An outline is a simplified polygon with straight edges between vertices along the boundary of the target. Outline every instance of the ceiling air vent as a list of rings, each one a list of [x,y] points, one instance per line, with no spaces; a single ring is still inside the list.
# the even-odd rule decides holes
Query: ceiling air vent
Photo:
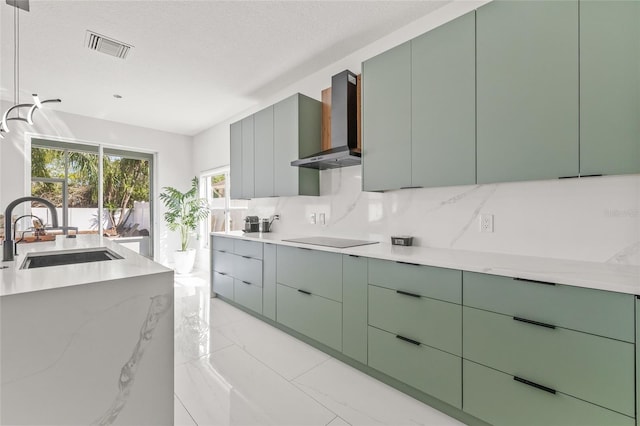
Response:
[[[89,49],[110,55],[118,58],[125,59],[133,46],[116,40],[91,31],[87,30],[86,44]]]

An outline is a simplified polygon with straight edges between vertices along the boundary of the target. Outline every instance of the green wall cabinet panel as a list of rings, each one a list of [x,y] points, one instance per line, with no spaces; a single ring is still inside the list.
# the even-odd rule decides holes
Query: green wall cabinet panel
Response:
[[[411,158],[412,186],[429,187],[472,184],[476,184],[475,119],[475,12],[471,12],[439,27],[411,41],[411,145],[412,151]]]
[[[578,175],[579,142],[578,131],[578,0],[561,1],[494,1],[477,9],[477,182],[482,183],[559,178]]]
[[[214,292],[233,301],[234,297],[234,280],[232,276],[213,271],[212,278],[213,279],[212,286]]]
[[[512,375],[521,376],[582,400],[634,417],[635,413],[634,376],[634,344],[561,328],[550,328],[516,320],[512,317],[473,308],[464,307],[464,318],[464,358]]]
[[[317,250],[313,250],[279,245],[277,249],[277,282],[288,286],[307,291],[320,296],[340,302],[342,301],[342,259],[341,254]]]
[[[410,264],[378,259],[369,259],[369,283],[382,287],[409,292],[422,296],[461,304],[462,298],[462,271],[429,266]]]
[[[409,296],[392,290],[371,285],[368,292],[369,308],[369,316],[368,323],[377,328],[415,340],[423,344],[460,356],[462,355],[462,306],[429,298]]]
[[[242,161],[241,198],[248,199],[254,197],[254,116],[249,116],[241,121],[242,125]],[[233,181],[231,181],[231,185],[233,186]]]
[[[364,191],[378,191],[395,189],[411,186],[411,93],[411,43],[407,42],[362,63],[362,82],[362,126],[363,136],[362,141],[363,187]]]
[[[254,144],[255,166],[255,198],[275,196],[274,187],[274,118],[273,105],[260,111],[254,115]]]
[[[463,275],[464,291],[464,305],[513,316],[521,317],[553,325],[621,340],[634,343],[633,319],[634,303],[633,295],[562,285],[550,285],[519,280],[513,278],[465,271]]]
[[[554,394],[515,380],[514,376],[465,360],[463,364],[463,410],[470,414],[496,426],[544,426],[548,425],[577,426],[634,426],[634,418],[594,405],[559,392]]]
[[[581,175],[640,173],[640,1],[580,1],[580,171]]]
[[[277,322],[282,324],[334,349],[338,351],[342,351],[342,304],[320,296],[301,293],[296,289],[277,283]]]
[[[439,350],[422,345],[418,345],[399,339],[393,334],[378,329],[374,327],[369,327],[368,343],[369,347],[369,366],[401,381],[419,390],[458,408],[462,408],[462,383],[461,358]]]
[[[230,125],[230,181],[233,183],[230,187],[230,197],[233,199],[238,199],[242,198],[242,122],[238,121]]]
[[[275,321],[276,319],[276,245],[265,243],[264,246],[263,269],[263,315],[268,318]]]
[[[342,345],[344,354],[364,364],[367,364],[367,319],[368,315],[367,302],[367,258],[342,255],[343,265],[343,294],[342,298],[343,304],[343,340]]]
[[[235,302],[248,308],[259,314],[262,314],[262,288],[256,285],[238,279],[234,279],[234,300]]]
[[[274,196],[319,195],[319,171],[305,168],[291,166],[291,161],[319,152],[321,148],[321,102],[300,94],[296,94],[274,104]]]

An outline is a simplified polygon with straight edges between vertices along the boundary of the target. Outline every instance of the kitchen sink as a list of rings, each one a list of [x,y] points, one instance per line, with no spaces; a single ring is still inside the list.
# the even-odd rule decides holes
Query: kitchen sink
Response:
[[[106,248],[97,248],[93,249],[80,251],[60,251],[45,253],[31,253],[27,254],[25,259],[22,264],[20,269],[30,269],[54,266],[85,263],[107,261],[121,259],[123,257]]]

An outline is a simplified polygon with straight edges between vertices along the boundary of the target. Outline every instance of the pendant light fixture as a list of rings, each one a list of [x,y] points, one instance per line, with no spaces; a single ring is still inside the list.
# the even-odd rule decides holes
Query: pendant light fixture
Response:
[[[33,115],[36,110],[42,108],[44,103],[60,103],[62,99],[56,99],[40,100],[37,94],[32,94],[33,103],[19,103],[19,50],[19,27],[20,9],[29,12],[29,0],[7,0],[7,4],[14,7],[14,105],[7,109],[3,114],[0,123],[0,138],[4,138],[3,133],[9,133],[10,131],[8,124],[9,121],[23,121],[30,125],[34,124],[33,119]],[[29,109],[26,117],[20,115],[20,109]]]

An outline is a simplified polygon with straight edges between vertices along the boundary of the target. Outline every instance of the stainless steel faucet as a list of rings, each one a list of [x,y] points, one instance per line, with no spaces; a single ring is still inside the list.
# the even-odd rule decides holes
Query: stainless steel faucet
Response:
[[[58,228],[58,218],[56,208],[50,201],[39,197],[28,196],[19,198],[11,202],[7,207],[5,211],[5,239],[3,245],[3,261],[10,261],[14,260],[14,242],[12,238],[12,233],[11,231],[12,223],[11,219],[13,210],[16,206],[24,202],[31,201],[39,202],[47,206],[51,212],[52,220],[52,228]]]

